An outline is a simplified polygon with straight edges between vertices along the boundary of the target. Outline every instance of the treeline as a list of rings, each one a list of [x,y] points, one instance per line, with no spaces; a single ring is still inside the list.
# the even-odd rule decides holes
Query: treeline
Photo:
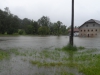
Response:
[[[44,16],[43,16],[39,19],[38,20],[38,21],[31,20],[27,18],[21,19],[16,15],[13,15],[10,11],[8,7],[6,7],[4,11],[0,9],[0,34],[12,34],[16,33],[21,34],[26,34],[41,35],[66,35],[67,34],[67,30],[65,25],[62,25],[64,24],[60,21],[55,22],[57,23],[52,23],[49,18],[50,17]]]

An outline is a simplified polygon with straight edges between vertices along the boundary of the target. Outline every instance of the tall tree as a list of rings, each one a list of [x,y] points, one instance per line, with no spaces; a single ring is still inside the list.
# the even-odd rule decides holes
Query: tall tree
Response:
[[[11,14],[9,8],[10,7],[3,8],[5,9],[5,12],[7,12],[9,16]]]
[[[0,10],[0,33],[3,34],[6,32],[7,24],[6,25],[7,16],[8,16],[7,12]]]
[[[57,21],[58,33],[58,37],[60,34],[60,28],[62,24],[62,22],[58,21]]]
[[[32,34],[38,34],[38,30],[40,26],[39,26],[38,22],[34,21],[33,23],[32,21],[32,25],[34,28],[34,33]]]
[[[21,23],[22,27],[21,25],[22,29],[24,29],[26,33],[27,31],[28,24],[29,25],[31,25],[31,20],[27,18],[24,18]]]
[[[42,26],[47,26],[47,28],[50,24],[50,19],[48,17],[44,16],[42,17],[38,20],[39,25]]]

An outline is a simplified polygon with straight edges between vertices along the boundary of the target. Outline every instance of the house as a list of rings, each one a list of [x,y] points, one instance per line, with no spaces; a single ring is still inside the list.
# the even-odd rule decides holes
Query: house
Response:
[[[74,28],[73,33],[74,31],[74,36],[78,36],[79,34],[79,29],[78,28]],[[68,31],[70,36],[71,30],[70,28]]]
[[[92,37],[99,36],[100,32],[100,21],[93,19],[91,19],[82,24],[79,28],[79,36],[84,37]]]

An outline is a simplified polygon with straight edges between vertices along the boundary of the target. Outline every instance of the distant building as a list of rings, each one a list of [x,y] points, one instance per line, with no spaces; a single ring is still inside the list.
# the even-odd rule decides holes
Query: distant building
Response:
[[[92,19],[89,20],[82,24],[79,28],[79,36],[84,37],[92,37],[99,36],[100,32],[100,21]]]
[[[78,28],[74,28],[73,33],[74,31],[74,36],[78,36],[79,34],[79,29]],[[70,28],[68,31],[70,36],[71,30]]]

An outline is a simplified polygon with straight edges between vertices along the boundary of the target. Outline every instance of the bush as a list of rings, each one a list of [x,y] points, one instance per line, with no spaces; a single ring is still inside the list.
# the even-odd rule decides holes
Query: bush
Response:
[[[21,35],[25,32],[23,30],[19,30],[18,34],[19,33]]]
[[[67,51],[78,51],[76,50],[78,49],[75,45],[73,46],[69,44],[68,45],[63,47],[62,50]]]

